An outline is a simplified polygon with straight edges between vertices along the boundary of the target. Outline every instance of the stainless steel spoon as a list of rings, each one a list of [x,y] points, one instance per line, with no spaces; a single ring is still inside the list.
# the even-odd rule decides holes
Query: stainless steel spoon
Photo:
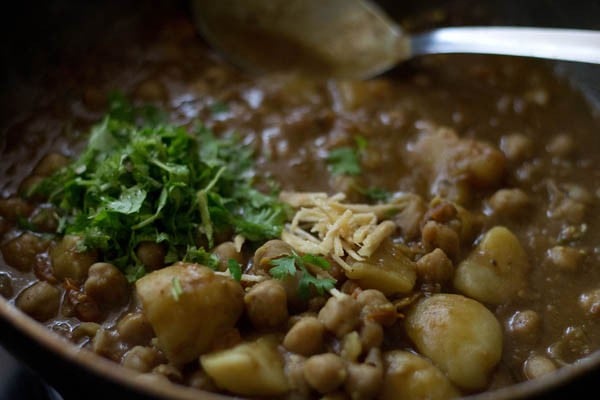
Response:
[[[351,79],[365,79],[381,73],[401,62],[421,55],[451,53],[471,53],[511,55],[593,63],[600,63],[600,31],[512,27],[468,27],[442,28],[415,35],[408,35],[381,10],[367,0],[191,0],[196,23],[207,40],[232,62],[245,69],[256,72],[295,71],[309,75]]]

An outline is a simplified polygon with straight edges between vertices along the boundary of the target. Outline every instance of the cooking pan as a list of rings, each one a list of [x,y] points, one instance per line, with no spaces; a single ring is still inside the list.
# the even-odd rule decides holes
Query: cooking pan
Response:
[[[20,140],[36,140],[7,134],[9,124],[18,117],[19,111],[42,105],[47,106],[73,95],[79,60],[98,43],[113,43],[116,61],[123,46],[135,46],[135,38],[152,30],[153,22],[165,17],[187,18],[187,3],[183,1],[90,0],[85,2],[69,0],[11,2],[11,8],[4,8],[0,49],[3,61],[0,67],[0,150]],[[27,317],[6,301],[0,298],[0,341],[5,348],[39,374],[65,398],[104,399],[108,398],[147,399],[165,398],[184,399],[217,399],[226,397],[169,384],[154,386],[136,378],[136,374],[87,351],[82,351]],[[425,15],[443,5],[450,17],[445,22],[463,24],[478,23],[600,29],[600,4],[596,1],[579,2],[540,0],[521,2],[456,0],[452,1],[404,2],[389,0],[379,2],[400,23],[411,16]],[[473,396],[473,399],[561,398],[589,393],[600,378],[600,351],[587,358],[548,376],[495,391]],[[555,63],[552,68],[565,75],[584,93],[596,110],[600,110],[600,85],[597,66]],[[42,91],[50,82],[54,88],[59,87],[52,98],[41,98]],[[18,182],[1,182],[2,195],[13,192]],[[435,19],[423,18],[413,29],[425,29],[436,23]],[[55,85],[58,80],[64,80],[62,85]],[[406,64],[399,69],[411,69]]]

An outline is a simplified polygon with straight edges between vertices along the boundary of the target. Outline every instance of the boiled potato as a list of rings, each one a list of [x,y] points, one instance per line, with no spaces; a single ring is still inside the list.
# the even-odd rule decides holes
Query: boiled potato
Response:
[[[247,396],[266,396],[281,395],[289,390],[289,385],[284,370],[284,364],[282,358],[277,349],[278,341],[275,336],[264,336],[253,342],[243,343],[229,349],[204,355],[199,359],[204,370],[214,381],[219,388],[227,390],[235,394]]]
[[[195,264],[179,263],[150,273],[136,282],[136,289],[143,308],[143,312],[154,330],[158,339],[159,346],[172,363],[181,364],[194,360],[200,355],[210,350],[214,341],[234,327],[244,308],[243,297],[244,293],[239,283],[230,278],[216,275],[207,267]]]
[[[346,272],[346,276],[350,279],[354,280],[364,289],[376,289],[387,295],[410,292],[414,286],[416,281],[416,266],[398,247],[388,240],[382,243],[376,252],[364,262],[355,262],[350,265],[351,269]]]
[[[493,228],[486,233],[481,242],[465,260],[459,264],[454,277],[454,286],[460,292],[481,302],[492,304],[500,304],[512,299],[526,285],[526,272],[529,267],[527,256],[519,241],[511,231],[504,227],[499,226]]]
[[[397,350],[384,353],[384,379],[379,398],[383,400],[394,400],[398,399],[409,400],[419,400],[423,399],[436,400],[443,400],[458,397],[459,393],[441,370],[426,359],[420,356],[405,351]]]
[[[486,386],[491,371],[500,360],[502,352],[502,332],[500,324],[492,313],[484,306],[478,302],[460,295],[450,294],[438,294],[419,302],[409,310],[405,323],[406,332],[420,353],[431,359],[455,384],[463,388],[475,390],[482,389]]]

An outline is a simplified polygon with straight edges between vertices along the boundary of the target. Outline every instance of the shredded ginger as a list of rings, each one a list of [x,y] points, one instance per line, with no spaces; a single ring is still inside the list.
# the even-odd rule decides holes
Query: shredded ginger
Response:
[[[342,257],[348,256],[357,261],[363,261],[372,255],[383,241],[394,233],[397,224],[387,218],[403,209],[405,203],[401,200],[394,204],[381,204],[375,205],[343,203],[345,195],[341,193],[329,196],[325,193],[288,192],[281,192],[280,200],[287,203],[297,210],[291,222],[285,226],[282,232],[282,239],[298,252],[329,256],[345,269],[350,268]]]

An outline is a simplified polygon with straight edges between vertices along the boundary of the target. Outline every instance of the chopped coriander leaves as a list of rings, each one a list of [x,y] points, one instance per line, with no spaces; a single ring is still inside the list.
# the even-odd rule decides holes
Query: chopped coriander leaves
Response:
[[[183,292],[180,281],[178,277],[173,277],[171,283],[171,293],[175,301],[179,301],[180,296],[184,293]]]
[[[348,147],[342,147],[331,150],[328,155],[326,160],[332,174],[335,175],[348,175],[352,176],[359,175],[362,171],[360,160],[360,155],[366,148],[368,144],[367,140],[361,136],[355,136],[356,148]]]
[[[230,273],[234,280],[238,281],[238,283],[241,279],[242,275],[242,270],[241,266],[237,261],[233,259],[229,259],[227,262],[227,266]]]
[[[366,189],[360,189],[359,192],[365,196],[370,200],[374,202],[387,202],[391,198],[392,194],[384,189],[377,187],[371,187]]]
[[[165,123],[162,114],[147,107],[135,107],[119,95],[113,96],[108,115],[91,129],[87,147],[75,161],[40,183],[34,191],[45,196],[58,207],[60,216],[59,234],[75,234],[83,238],[82,247],[100,250],[105,261],[114,263],[125,272],[129,281],[133,282],[146,273],[135,254],[136,247],[143,241],[163,242],[167,249],[166,262],[181,260],[200,263],[216,269],[217,260],[205,250],[213,247],[215,236],[240,234],[250,241],[263,241],[279,236],[288,212],[288,206],[278,201],[276,195],[262,193],[254,188],[255,179],[252,152],[233,135],[219,138],[202,125],[190,133],[184,128]]]
[[[297,255],[292,256],[288,256],[275,259],[271,261],[271,265],[274,267],[269,270],[270,275],[277,279],[281,280],[288,276],[294,276],[296,273],[296,267]]]
[[[272,268],[268,271],[272,277],[282,280],[288,276],[295,276],[298,271],[300,274],[298,288],[298,292],[301,298],[306,299],[310,297],[311,293],[311,286],[320,296],[335,286],[336,280],[329,278],[320,278],[312,275],[306,267],[306,264],[310,264],[325,270],[330,269],[330,263],[324,257],[311,254],[299,255],[294,251],[292,255],[278,258],[271,261]]]
[[[350,147],[340,147],[330,151],[327,157],[327,163],[329,166],[330,170],[333,175],[359,175],[361,172],[361,168],[359,158],[356,150]]]
[[[195,246],[189,246],[186,251],[183,261],[195,263],[204,265],[214,270],[216,270],[219,263],[219,260],[217,256],[213,254],[208,252],[202,247],[199,248]]]

